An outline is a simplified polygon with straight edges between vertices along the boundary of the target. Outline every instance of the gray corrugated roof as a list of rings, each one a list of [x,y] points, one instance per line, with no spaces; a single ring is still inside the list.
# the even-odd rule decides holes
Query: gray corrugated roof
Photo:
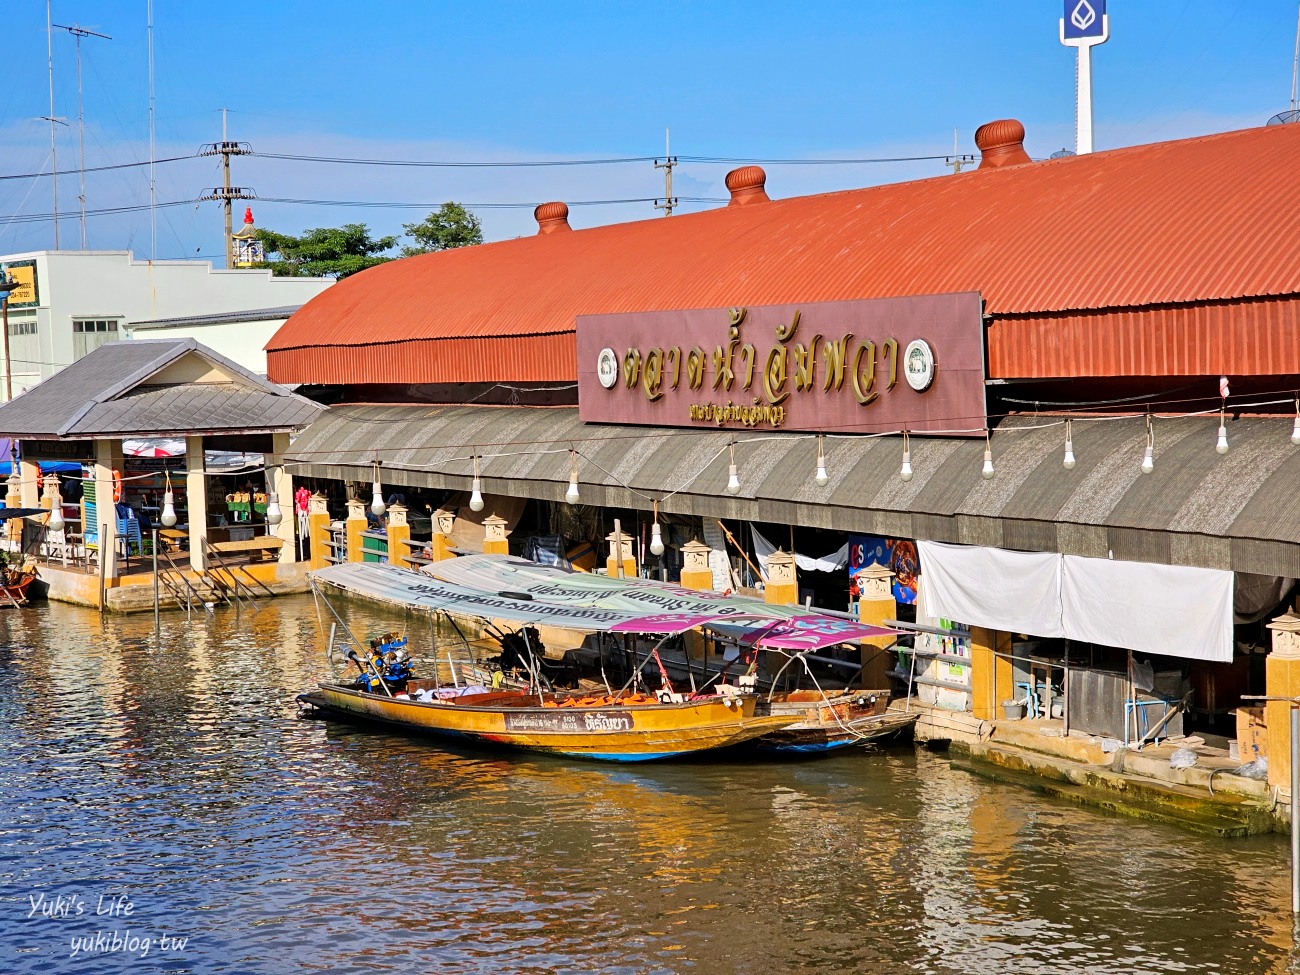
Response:
[[[153,435],[158,432],[241,431],[296,428],[303,425],[323,408],[249,371],[193,339],[114,341],[97,349],[0,407],[0,435],[31,438]],[[150,388],[148,382],[162,369],[191,352],[200,355],[233,377],[232,383],[211,384],[195,383]]]
[[[214,325],[218,324],[286,319],[303,306],[297,305],[210,314],[137,321],[129,323],[129,327],[133,329],[149,330],[194,325]]]
[[[1150,476],[1139,473],[1147,429],[1142,418],[1074,422],[1075,470],[1062,468],[1063,428],[1049,419],[1008,421],[994,432],[995,478],[981,479],[983,440],[912,438],[913,481],[900,480],[900,438],[828,437],[825,442],[830,484],[820,489],[813,480],[817,444],[811,435],[750,431],[738,433],[737,459],[743,491],[735,499],[726,494],[728,432],[582,424],[573,408],[342,406],[320,417],[298,436],[290,453],[305,475],[368,480],[373,462],[381,459],[384,480],[397,484],[468,490],[474,449],[480,453],[485,492],[560,501],[567,486],[570,443],[578,449],[582,499],[585,503],[647,509],[655,496],[664,511],[965,543],[1300,576],[1300,449],[1290,443],[1291,418],[1235,420],[1227,424],[1232,449],[1223,457],[1214,452],[1217,416],[1156,420],[1156,470]]]

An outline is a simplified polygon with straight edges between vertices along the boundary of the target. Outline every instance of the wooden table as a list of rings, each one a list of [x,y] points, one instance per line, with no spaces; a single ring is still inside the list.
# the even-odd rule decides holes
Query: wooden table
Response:
[[[164,528],[159,530],[158,534],[168,552],[176,553],[183,550],[183,545],[188,539],[188,532],[174,528]]]
[[[232,555],[246,558],[250,561],[272,561],[278,558],[286,539],[275,536],[259,536],[254,538],[210,543],[208,548],[222,556]]]

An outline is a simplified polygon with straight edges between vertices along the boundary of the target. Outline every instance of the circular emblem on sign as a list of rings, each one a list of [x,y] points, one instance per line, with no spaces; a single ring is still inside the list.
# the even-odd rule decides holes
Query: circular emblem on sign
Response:
[[[618,378],[618,362],[616,354],[613,349],[607,347],[598,352],[597,373],[600,384],[607,389],[614,388]]]
[[[935,368],[935,359],[929,343],[922,339],[915,339],[908,344],[903,357],[905,377],[909,385],[919,393],[928,389],[934,380]]]

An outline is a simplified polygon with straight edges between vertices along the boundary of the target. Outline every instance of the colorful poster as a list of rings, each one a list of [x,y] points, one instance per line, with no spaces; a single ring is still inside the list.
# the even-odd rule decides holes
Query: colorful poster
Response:
[[[894,599],[901,604],[915,604],[917,580],[920,574],[919,559],[914,541],[899,539],[889,539],[879,536],[851,535],[849,541],[850,600],[856,601],[858,597],[857,573],[872,565],[878,564],[886,566],[895,574],[892,584]]]

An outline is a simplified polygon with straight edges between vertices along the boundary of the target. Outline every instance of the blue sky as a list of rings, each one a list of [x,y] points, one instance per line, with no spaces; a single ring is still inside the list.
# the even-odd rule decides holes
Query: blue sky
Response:
[[[229,108],[230,135],[260,152],[332,157],[462,161],[533,161],[661,155],[668,126],[674,154],[745,159],[872,158],[937,155],[973,152],[973,129],[991,119],[1014,117],[1025,123],[1030,155],[1044,157],[1074,140],[1074,52],[1058,43],[1061,0],[906,0],[902,2],[590,2],[481,3],[287,1],[219,6],[187,0],[154,0],[156,157],[187,156],[221,136],[221,107]],[[1289,105],[1297,12],[1296,0],[1110,0],[1111,39],[1094,53],[1095,141],[1098,150],[1259,125]],[[532,205],[546,200],[587,201],[651,198],[663,194],[663,175],[648,162],[598,166],[499,168],[380,168],[252,158],[236,159],[234,182],[257,190],[257,223],[287,233],[361,220],[377,234],[398,233],[427,210],[269,203],[270,199],[435,204],[451,198],[476,207],[490,240],[533,233]],[[149,159],[146,0],[53,0],[53,19],[113,36],[82,40],[86,167]],[[46,22],[44,0],[8,0],[5,7],[7,82],[0,90],[0,176],[49,171],[50,151]],[[157,213],[156,257],[221,257],[221,217],[217,204],[191,202],[220,181],[215,159],[197,158],[155,166]],[[776,198],[945,174],[941,160],[919,162],[804,166],[767,164],[769,193]],[[51,194],[50,178],[0,180],[0,254],[53,245]],[[54,32],[55,114],[73,123],[57,131],[59,170],[77,169],[76,66],[73,38]],[[143,206],[150,201],[148,169],[134,168],[86,175],[87,208]],[[92,249],[129,248],[147,258],[154,246],[147,212],[88,217],[87,238]],[[681,163],[673,191],[706,201],[726,197],[722,177],[735,163]],[[571,207],[574,228],[658,216],[644,203]],[[61,245],[80,246],[76,172],[58,180]],[[720,204],[685,203],[683,213]]]

